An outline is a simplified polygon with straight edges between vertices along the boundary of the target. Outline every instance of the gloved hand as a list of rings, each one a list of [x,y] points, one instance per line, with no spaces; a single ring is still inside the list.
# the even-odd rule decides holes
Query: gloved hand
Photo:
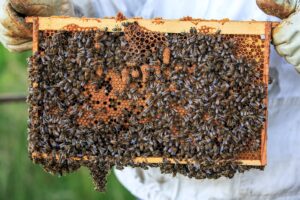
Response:
[[[279,55],[283,56],[290,64],[294,65],[296,70],[300,73],[300,28],[299,24],[300,18],[300,0],[256,0],[257,5],[267,14],[275,16],[284,20],[274,29],[272,34],[273,38],[273,43]]]
[[[25,23],[25,16],[50,16],[54,15],[75,16],[74,6],[71,0],[0,0],[0,41],[9,51],[14,52],[20,52],[26,50],[31,49],[32,45],[32,32],[31,25]]]

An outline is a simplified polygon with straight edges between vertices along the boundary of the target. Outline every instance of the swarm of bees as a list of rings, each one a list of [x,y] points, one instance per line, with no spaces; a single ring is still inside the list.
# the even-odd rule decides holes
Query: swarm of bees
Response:
[[[106,30],[74,31],[57,31],[50,34],[44,30],[39,32],[39,51],[29,58],[29,76],[31,83],[28,100],[30,117],[29,124],[29,152],[31,156],[37,152],[47,157],[30,157],[37,163],[41,164],[46,171],[60,175],[74,171],[82,165],[89,168],[98,190],[104,192],[107,174],[113,165],[119,170],[126,166],[143,167],[160,167],[162,173],[179,173],[200,179],[208,178],[233,177],[237,171],[242,172],[252,167],[239,165],[237,155],[242,152],[259,150],[261,131],[265,118],[265,108],[266,86],[260,80],[261,76],[254,61],[235,56],[235,49],[237,45],[233,39],[227,39],[221,34],[202,34],[193,29],[186,33],[161,33],[148,31],[139,26],[137,22],[131,23],[123,23],[124,32],[119,28],[110,33]],[[162,164],[136,163],[132,161],[138,157],[161,157],[165,158]],[[194,161],[186,164],[170,163],[167,158],[173,158],[178,161],[185,159]]]

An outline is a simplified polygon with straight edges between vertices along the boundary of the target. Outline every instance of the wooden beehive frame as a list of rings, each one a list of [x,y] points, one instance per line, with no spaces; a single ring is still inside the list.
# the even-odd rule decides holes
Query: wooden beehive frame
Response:
[[[208,33],[213,33],[219,30],[221,34],[252,35],[258,35],[264,39],[265,50],[264,53],[263,82],[268,86],[269,66],[269,44],[270,46],[272,23],[270,22],[246,21],[210,20],[193,19],[183,20],[143,19],[137,18],[122,20],[112,18],[108,19],[78,18],[66,17],[28,17],[25,22],[33,24],[33,53],[38,51],[38,31],[53,30],[68,30],[72,27],[77,30],[85,30],[98,29],[112,31],[117,27],[122,29],[121,22],[130,22],[137,21],[139,25],[151,31],[170,33],[188,32],[192,26],[199,30],[204,30]],[[260,154],[261,158],[256,160],[238,160],[242,165],[265,166],[267,162],[266,156],[267,128],[267,120],[266,120],[263,126],[261,134],[261,145]],[[134,159],[134,163],[163,163],[163,158],[159,157],[138,157]],[[41,158],[48,158],[51,156],[46,154],[37,152],[33,152],[31,156]],[[73,160],[89,160],[94,158],[87,156],[80,157],[72,157]],[[183,164],[187,163],[187,160],[176,161],[176,159],[168,158],[169,162]],[[265,105],[267,106],[268,99],[267,96],[264,100]],[[267,109],[265,115],[267,119]],[[30,83],[34,86],[35,83]],[[58,154],[55,159],[58,159]]]

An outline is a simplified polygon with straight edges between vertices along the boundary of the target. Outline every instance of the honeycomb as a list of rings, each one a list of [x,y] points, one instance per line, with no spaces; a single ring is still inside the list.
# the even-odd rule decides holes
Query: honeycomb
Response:
[[[164,87],[165,91],[171,94],[179,90],[175,82],[165,82],[160,77],[170,78],[175,75],[185,74],[186,79],[199,71],[199,67],[187,58],[185,63],[174,63],[174,46],[171,38],[176,38],[179,42],[189,39],[190,35],[183,33],[173,33],[153,31],[139,25],[137,21],[130,22],[123,22],[122,27],[116,26],[107,34],[95,26],[87,27],[71,24],[65,26],[60,30],[40,30],[35,40],[38,41],[38,50],[32,59],[30,71],[31,83],[29,101],[30,105],[29,146],[29,151],[33,160],[42,164],[47,171],[63,173],[75,170],[80,166],[79,161],[91,169],[94,179],[99,179],[99,174],[104,173],[113,165],[121,168],[128,165],[144,167],[160,165],[162,172],[174,173],[174,171],[198,178],[219,178],[218,174],[230,177],[234,176],[230,169],[237,168],[239,172],[249,168],[241,165],[257,165],[254,161],[259,161],[263,165],[262,158],[265,153],[265,147],[266,121],[264,121],[255,137],[244,142],[246,151],[240,151],[233,157],[215,158],[216,174],[205,176],[199,172],[198,165],[205,166],[205,162],[197,157],[197,161],[190,156],[180,154],[176,157],[172,157],[172,148],[168,149],[161,147],[165,153],[157,152],[147,153],[143,143],[148,141],[141,137],[138,146],[141,151],[141,156],[137,153],[128,160],[125,149],[114,149],[123,136],[114,133],[107,127],[114,126],[116,132],[127,130],[129,134],[139,134],[135,132],[130,132],[130,127],[136,124],[151,124],[152,118],[159,118],[169,114],[158,108],[159,112],[151,116],[141,117],[146,111],[151,113],[152,106],[151,102],[161,93],[149,93]],[[225,41],[222,47],[217,45],[214,50],[209,47],[207,51],[218,52],[218,48],[225,49],[225,54],[234,46],[232,54],[238,61],[254,68],[253,76],[248,79],[257,85],[267,86],[266,71],[269,47],[269,36],[263,36],[255,34],[223,34],[222,30],[210,36],[212,32],[216,32],[217,28],[204,25],[197,29],[191,29],[191,33],[196,32],[202,34],[204,39]],[[51,80],[43,79],[43,69],[39,67],[38,62],[45,66],[50,73],[52,68],[47,55],[54,55],[62,51],[68,52],[64,58],[52,57],[58,60],[56,66],[61,66],[62,60],[66,60],[62,66],[65,79],[63,85],[60,90],[57,82],[53,89],[47,86]],[[94,141],[109,144],[104,151],[119,152],[98,160],[96,150],[89,148]],[[169,109],[174,111],[183,119],[190,114],[184,102],[172,103]],[[212,120],[213,115],[209,109],[202,113],[202,120],[206,123],[211,122],[217,127],[224,127],[217,119]],[[187,146],[186,141],[190,141],[191,146],[198,144],[192,132],[184,132],[188,140],[178,139],[179,145]],[[180,137],[182,128],[170,127],[166,140],[174,140],[173,138]],[[61,104],[47,104],[47,97],[58,92],[58,98],[67,99]],[[104,50],[106,55],[115,54],[111,66],[107,57],[104,62],[100,55]],[[68,47],[58,48],[46,41],[57,40]],[[267,106],[267,91],[265,90],[260,94],[264,96],[263,102],[265,109]],[[84,41],[84,45],[78,43],[72,48],[72,40],[78,41],[78,37]],[[77,153],[70,153],[71,149],[65,151],[74,144]],[[68,59],[68,54],[76,54],[78,59]],[[103,188],[103,183],[99,180],[95,182],[98,188]],[[106,137],[105,127],[109,129],[112,136]],[[118,54],[109,52],[109,47],[113,47]],[[86,135],[79,136],[84,129],[88,127]],[[82,70],[76,71],[75,65],[82,66]],[[103,130],[100,135],[94,134],[95,130]],[[243,92],[243,88],[237,87],[236,92]],[[85,52],[83,57],[78,56],[80,51]],[[77,81],[71,80],[75,72]],[[266,119],[267,109],[262,113]],[[245,68],[239,68],[240,72],[244,73]],[[61,76],[53,72],[52,77]],[[124,158],[120,158],[117,154],[124,154]],[[118,61],[124,57],[124,64]],[[41,128],[43,123],[47,124],[46,128]],[[95,165],[106,166],[99,169]],[[169,142],[164,140],[161,144],[166,144]],[[215,148],[215,146],[209,144],[209,148]],[[178,167],[178,163],[187,165]],[[78,140],[70,138],[70,134]],[[119,21],[126,20],[120,17]],[[161,54],[161,58],[155,56]],[[172,64],[175,68],[169,68]],[[41,97],[41,93],[46,96]]]
[[[124,31],[126,40],[127,40],[129,44],[129,48],[128,51],[133,54],[136,54],[137,57],[141,56],[142,57],[146,57],[145,51],[149,50],[153,52],[157,51],[158,46],[166,43],[166,39],[163,34],[157,32],[153,32],[149,31],[142,27],[136,25],[138,24],[136,23],[127,26]]]

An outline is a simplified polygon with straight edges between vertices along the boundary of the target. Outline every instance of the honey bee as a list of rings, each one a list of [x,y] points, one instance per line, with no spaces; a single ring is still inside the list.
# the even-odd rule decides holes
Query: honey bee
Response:
[[[115,26],[112,30],[112,31],[116,31],[117,32],[122,31],[122,28],[118,26]]]

